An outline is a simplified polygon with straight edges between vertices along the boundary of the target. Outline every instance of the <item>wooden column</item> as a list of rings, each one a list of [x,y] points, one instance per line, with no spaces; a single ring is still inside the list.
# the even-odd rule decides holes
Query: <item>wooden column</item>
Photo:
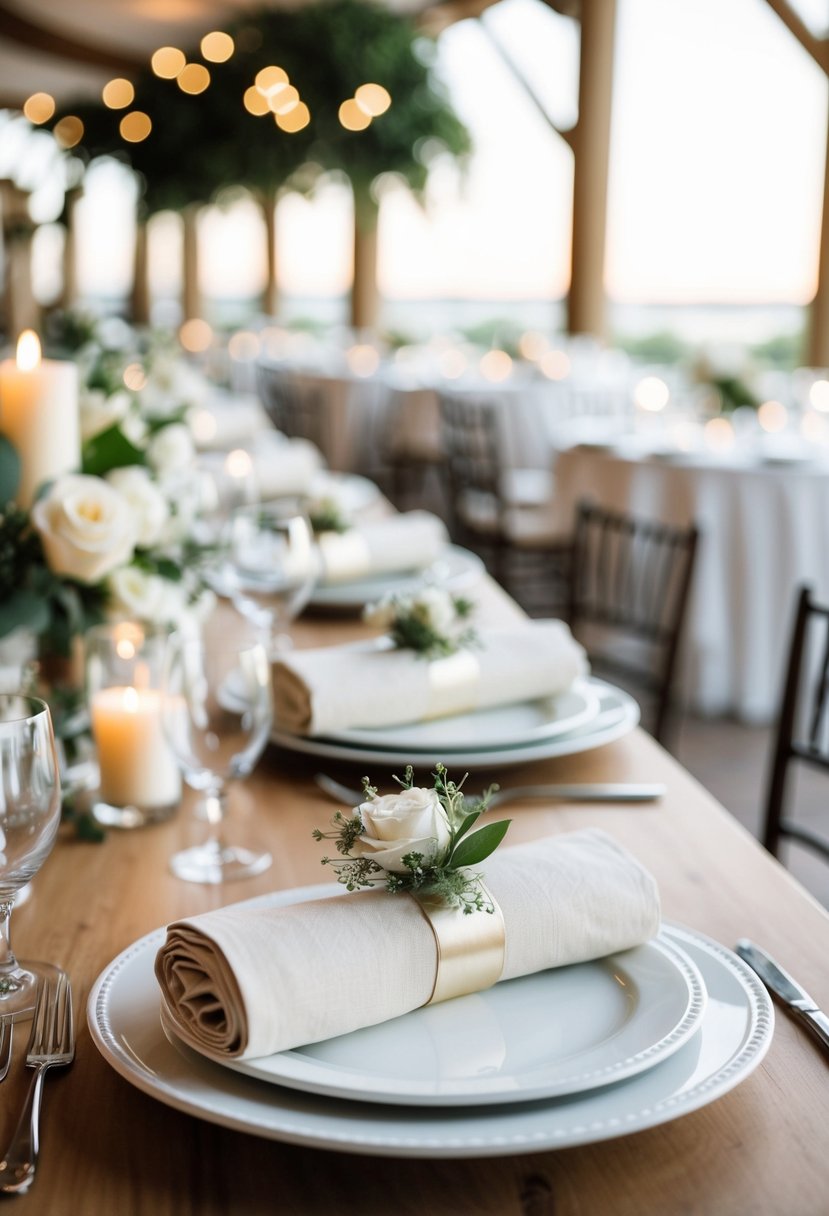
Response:
[[[822,368],[829,367],[829,120],[827,120],[827,146],[825,168],[822,219],[818,265],[818,282],[810,313],[806,360],[808,366]]]
[[[136,220],[133,272],[133,277],[130,302],[130,317],[136,326],[146,326],[150,324],[151,314],[151,302],[149,282],[148,229],[146,217],[139,215]]]
[[[198,220],[200,209],[199,204],[191,204],[182,211],[183,227],[183,271],[182,294],[182,321],[203,317],[203,304],[199,280],[198,233]]]
[[[571,283],[568,300],[568,332],[585,333],[601,338],[606,334],[604,272],[606,237],[608,177],[612,99],[616,0],[581,0],[581,38],[578,123],[573,135],[575,153],[574,172],[572,257]]]
[[[83,188],[78,186],[68,188],[65,197],[63,218],[65,234],[62,264],[62,285],[60,301],[62,309],[67,310],[75,308],[78,302],[77,244],[76,223],[76,208],[83,195]]]
[[[262,310],[265,315],[272,318],[278,315],[279,305],[278,268],[277,264],[276,191],[268,190],[259,197],[266,234],[266,279],[262,302]]]
[[[0,182],[0,221],[2,225],[3,287],[3,315],[7,336],[15,340],[23,329],[40,327],[40,310],[33,293],[31,254],[35,227],[28,211],[28,194],[8,178]]]
[[[377,205],[367,193],[355,191],[354,210],[354,259],[350,317],[351,326],[355,329],[375,329],[379,316],[379,293],[377,279],[377,245],[379,210]]]

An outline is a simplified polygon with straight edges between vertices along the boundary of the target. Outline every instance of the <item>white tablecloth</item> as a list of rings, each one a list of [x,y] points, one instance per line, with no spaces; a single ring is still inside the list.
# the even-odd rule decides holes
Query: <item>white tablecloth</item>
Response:
[[[555,467],[558,523],[569,526],[578,500],[589,500],[645,518],[680,525],[695,521],[702,532],[686,622],[681,682],[693,708],[708,714],[733,713],[747,721],[765,722],[774,718],[780,694],[797,585],[808,581],[822,600],[829,598],[829,464],[807,463],[796,465],[700,461],[688,463],[575,448],[559,455]]]

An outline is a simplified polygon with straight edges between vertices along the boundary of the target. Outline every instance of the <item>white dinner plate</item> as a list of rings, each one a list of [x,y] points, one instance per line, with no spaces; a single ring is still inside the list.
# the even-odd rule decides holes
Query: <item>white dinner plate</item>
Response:
[[[478,582],[484,571],[484,564],[478,556],[471,551],[449,544],[437,559],[424,569],[396,574],[381,575],[352,582],[316,587],[309,602],[314,606],[344,609],[358,609],[390,595],[399,596],[413,594],[425,585],[439,586],[453,593],[460,593]]]
[[[93,1041],[113,1068],[131,1084],[172,1107],[223,1126],[290,1143],[354,1153],[402,1157],[457,1158],[523,1154],[596,1142],[656,1126],[703,1107],[733,1089],[759,1065],[772,1040],[774,1017],[769,996],[756,975],[729,950],[694,931],[666,925],[663,935],[688,955],[699,969],[709,997],[699,1030],[668,1059],[630,1079],[570,1097],[492,1106],[425,1108],[338,1100],[266,1083],[218,1065],[166,1037],[159,1018],[160,996],[153,972],[154,957],[166,934],[163,928],[137,941],[102,971],[90,994],[86,1013]],[[307,897],[318,897],[320,889],[309,889]]]
[[[438,762],[461,766],[470,770],[495,767],[505,767],[590,750],[621,738],[638,724],[640,712],[637,702],[626,692],[592,676],[586,683],[599,695],[599,713],[582,725],[559,735],[522,742],[513,740],[479,750],[453,749],[438,741],[430,748],[417,749],[404,743],[386,749],[376,745],[352,745],[324,737],[308,737],[274,729],[271,735],[272,742],[289,750],[330,759],[361,763],[375,763],[403,765],[410,763],[432,768]],[[452,722],[448,717],[441,722]]]
[[[374,747],[433,752],[437,749],[457,751],[478,750],[537,742],[564,734],[587,724],[598,716],[600,705],[599,692],[585,680],[580,680],[570,689],[556,696],[459,714],[448,717],[381,728],[350,729],[329,734],[326,738],[354,747]]]
[[[219,1064],[265,1081],[336,1098],[404,1105],[443,1106],[504,1104],[579,1093],[631,1077],[667,1059],[700,1027],[707,997],[698,968],[663,935],[645,945],[592,962],[554,969],[498,984],[486,991],[421,1009],[372,1027],[266,1057],[241,1062],[201,1052]],[[174,1021],[162,1005],[162,1021],[169,1036],[177,1037]]]

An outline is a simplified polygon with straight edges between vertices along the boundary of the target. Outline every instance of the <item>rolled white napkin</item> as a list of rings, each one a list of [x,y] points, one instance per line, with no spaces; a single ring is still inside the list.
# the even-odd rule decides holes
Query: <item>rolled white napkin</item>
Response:
[[[541,697],[554,696],[569,689],[576,679],[588,673],[584,648],[574,640],[566,623],[556,620],[525,622],[511,629],[480,630],[478,646],[431,662],[412,650],[396,649],[377,641],[287,653],[274,666],[275,721],[280,729],[317,735],[353,728],[368,729],[419,721]]]
[[[352,581],[373,576],[406,572],[425,568],[438,557],[448,542],[448,535],[444,524],[438,517],[424,511],[412,511],[364,524],[341,534],[327,533],[319,537],[323,568],[322,581],[327,585]]]
[[[303,496],[309,493],[315,477],[324,466],[324,460],[318,448],[308,440],[281,438],[272,432],[251,450],[255,480],[262,500],[266,500],[283,496]]]
[[[428,1002],[438,966],[434,934],[412,897],[374,890],[272,908],[228,907],[171,924],[154,966],[165,1002],[180,1036],[195,1049],[230,1058],[260,1057],[390,1020]],[[659,932],[659,894],[653,877],[610,836],[597,830],[585,830],[498,851],[480,869],[504,916],[506,947],[502,980],[601,957],[642,944]]]

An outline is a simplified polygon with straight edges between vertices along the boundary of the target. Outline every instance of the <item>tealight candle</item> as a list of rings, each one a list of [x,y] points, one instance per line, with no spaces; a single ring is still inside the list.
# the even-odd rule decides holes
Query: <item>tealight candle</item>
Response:
[[[78,468],[80,464],[80,439],[78,374],[76,364],[66,361],[42,360],[39,341],[34,331],[26,330],[19,337],[16,359],[0,362],[0,431],[16,449],[21,463],[21,477],[16,500],[20,507],[29,508],[40,484]]]

